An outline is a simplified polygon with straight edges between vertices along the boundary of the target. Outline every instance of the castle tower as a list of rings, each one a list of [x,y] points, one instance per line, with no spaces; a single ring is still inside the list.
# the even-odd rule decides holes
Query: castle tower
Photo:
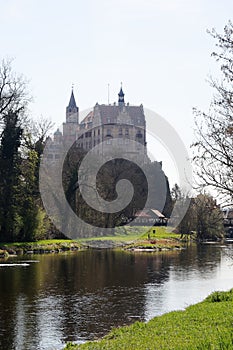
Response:
[[[69,103],[67,107],[66,108],[66,121],[67,122],[63,123],[63,135],[64,141],[72,141],[74,142],[76,138],[76,134],[79,123],[79,108],[77,107],[73,91],[73,86],[72,88],[71,95]]]
[[[66,108],[66,123],[73,123],[78,124],[79,122],[79,108],[77,107],[73,91],[73,88],[72,88],[70,100],[68,106]]]

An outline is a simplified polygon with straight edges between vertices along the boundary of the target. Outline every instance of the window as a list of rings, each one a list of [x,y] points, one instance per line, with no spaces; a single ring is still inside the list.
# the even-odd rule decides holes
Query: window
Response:
[[[128,136],[129,134],[129,129],[127,127],[125,130],[125,135]]]
[[[100,129],[98,129],[98,135],[100,135]]]
[[[111,136],[111,129],[107,129],[106,137],[107,136]]]
[[[108,117],[107,119],[107,123],[111,123],[111,118]]]
[[[112,142],[111,139],[109,139],[105,142],[109,145],[113,143]]]
[[[119,128],[119,136],[122,136],[122,128]]]
[[[138,131],[136,135],[137,138],[142,138],[142,135],[141,131]]]

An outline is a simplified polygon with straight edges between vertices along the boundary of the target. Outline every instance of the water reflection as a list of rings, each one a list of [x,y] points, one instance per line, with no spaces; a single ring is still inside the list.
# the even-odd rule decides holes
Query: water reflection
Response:
[[[137,254],[104,250],[100,251],[94,251],[90,250],[66,255],[46,255],[33,257],[38,263],[27,262],[28,266],[0,267],[0,350],[40,350],[61,349],[65,342],[96,338],[106,334],[112,327],[130,323],[138,319],[147,320],[154,316],[173,309],[182,308],[203,298],[211,291],[217,289],[227,289],[233,287],[232,274],[232,266],[226,258],[223,252],[225,248],[209,246],[194,246],[185,251],[155,254],[147,253]],[[16,264],[25,263],[25,258],[17,259]]]

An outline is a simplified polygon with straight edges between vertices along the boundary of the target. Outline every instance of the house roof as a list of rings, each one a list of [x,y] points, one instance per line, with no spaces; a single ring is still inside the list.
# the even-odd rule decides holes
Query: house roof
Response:
[[[139,211],[136,212],[135,217],[140,217],[151,218],[155,219],[156,218],[165,219],[165,217],[159,210],[155,209],[149,209],[151,208],[147,209],[146,209]]]
[[[116,119],[118,116],[122,111],[122,109],[117,105],[101,105],[97,106],[99,107],[100,116],[103,118],[109,118]],[[138,119],[144,121],[145,115],[144,117],[143,107],[141,106],[134,106],[126,105],[125,107],[124,105],[125,111],[125,113],[129,115],[131,118]]]
[[[155,209],[151,209],[152,212],[160,218],[165,218],[165,217],[159,210]]]
[[[147,218],[151,218],[151,214],[150,216],[146,211],[141,210],[143,211],[140,211],[136,212],[135,217],[142,217],[140,218],[144,217]]]
[[[82,123],[87,123],[92,121],[93,119],[93,115],[94,115],[93,111],[90,111],[87,115],[81,122]]]

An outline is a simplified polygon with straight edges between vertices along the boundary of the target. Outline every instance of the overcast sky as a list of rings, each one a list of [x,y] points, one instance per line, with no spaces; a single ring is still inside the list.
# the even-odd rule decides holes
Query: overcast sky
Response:
[[[212,93],[207,81],[209,74],[218,75],[218,66],[210,56],[216,42],[205,31],[214,27],[221,32],[233,13],[233,0],[85,0],[68,0],[64,1],[54,0],[0,0],[0,58],[12,57],[15,59],[13,65],[16,71],[25,75],[30,82],[29,86],[34,99],[31,109],[33,116],[38,117],[42,115],[49,118],[59,126],[65,120],[65,108],[68,103],[72,84],[77,102],[81,110],[94,106],[96,102],[108,103],[108,84],[110,84],[110,102],[115,102],[122,82],[125,94],[125,100],[131,104],[142,104],[163,116],[177,131],[187,147],[193,140],[193,120],[192,107],[208,108]],[[171,179],[171,185],[176,180],[173,176],[173,171],[165,164],[165,169]]]

